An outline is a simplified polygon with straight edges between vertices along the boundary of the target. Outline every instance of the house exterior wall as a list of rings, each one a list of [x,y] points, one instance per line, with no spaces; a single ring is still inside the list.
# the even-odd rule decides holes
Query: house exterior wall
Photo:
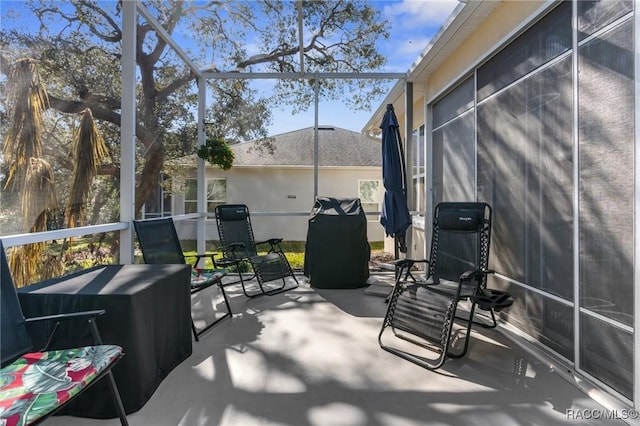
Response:
[[[281,237],[288,241],[305,241],[308,225],[308,217],[314,204],[314,191],[313,168],[295,167],[233,167],[228,171],[212,168],[207,169],[207,178],[227,178],[227,204],[247,204],[252,215],[252,223],[256,240],[263,240],[274,237]],[[358,197],[358,180],[382,180],[381,169],[377,167],[337,168],[320,168],[318,172],[318,196],[325,196],[351,198]],[[368,216],[368,241],[382,241],[385,233],[376,216]],[[194,221],[182,221],[176,225],[182,239],[195,239],[196,225]],[[212,218],[207,221],[207,240],[218,240],[215,220]],[[281,216],[271,215],[278,212],[293,212],[293,214]],[[174,197],[178,206],[183,201],[182,197]]]
[[[413,85],[421,90],[414,90],[412,129],[418,129],[427,122],[427,103],[452,85],[456,79],[469,72],[473,65],[486,58],[487,52],[491,51],[525,21],[549,2],[543,1],[509,1],[501,2],[485,20],[450,55],[443,59],[442,63],[425,78],[415,81]],[[431,193],[428,193],[424,215],[417,215],[413,217],[411,231],[411,245],[409,249],[409,256],[417,258],[423,258],[429,249],[422,244],[429,242],[430,222],[424,218],[429,216],[435,205],[429,202]],[[403,125],[401,127],[402,137],[406,138]],[[398,118],[401,122],[406,119],[402,114]]]
[[[502,1],[497,7],[461,45],[450,55],[444,61],[429,77],[425,85],[426,94],[421,98],[429,100],[451,85],[452,78],[456,78],[468,72],[469,68],[479,61],[486,58],[486,54],[492,50],[538,10],[549,2],[543,1]]]
[[[426,127],[427,213],[440,201],[460,201],[468,196],[459,189],[467,187],[476,198],[494,205],[494,217],[491,266],[499,272],[490,285],[510,291],[517,301],[502,317],[550,353],[562,359],[584,377],[594,380],[609,394],[638,407],[640,371],[637,354],[638,297],[633,296],[637,289],[634,220],[630,213],[637,207],[634,183],[635,156],[636,99],[633,40],[638,27],[632,9],[638,2],[506,2],[501,2],[465,40],[425,77],[413,83],[422,90],[414,90],[413,128]],[[424,238],[414,227],[411,257],[420,257],[428,244],[428,218]],[[450,101],[450,116],[437,122],[433,113],[443,99]],[[453,107],[464,83],[471,83],[467,104]],[[511,72],[516,76],[503,85],[499,80]],[[573,32],[572,21],[579,23],[579,31]],[[509,54],[499,57],[503,47]]]

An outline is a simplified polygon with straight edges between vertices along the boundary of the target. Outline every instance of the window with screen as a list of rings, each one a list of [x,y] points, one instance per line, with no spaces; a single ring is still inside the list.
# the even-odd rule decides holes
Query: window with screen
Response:
[[[382,199],[383,189],[382,180],[358,180],[358,194],[364,211],[368,213],[379,213]],[[373,217],[368,215],[367,217],[370,219]]]
[[[211,178],[206,179],[207,213],[213,213],[217,205],[224,204],[227,198],[226,178]],[[187,179],[185,182],[184,207],[184,213],[197,213],[197,179]]]

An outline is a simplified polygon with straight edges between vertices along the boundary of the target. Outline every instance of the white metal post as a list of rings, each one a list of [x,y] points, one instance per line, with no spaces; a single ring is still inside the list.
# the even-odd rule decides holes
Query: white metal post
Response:
[[[579,222],[580,213],[579,209],[580,203],[579,145],[579,95],[578,91],[579,85],[579,64],[578,57],[579,53],[577,31],[577,3],[574,1],[572,5],[572,28],[573,70],[572,74],[573,88],[573,115],[572,119],[573,133],[572,149],[573,165],[572,177],[573,181],[573,257],[574,264],[573,279],[573,298],[574,308],[573,312],[574,334],[574,368],[580,369],[580,288],[580,220]]]
[[[634,408],[640,408],[640,290],[640,181],[640,156],[638,147],[640,142],[640,58],[639,50],[640,44],[640,20],[639,11],[640,1],[636,0],[634,4],[634,98],[634,167],[635,171],[634,194],[634,204],[635,208],[634,223],[634,308],[634,337],[633,396]]]
[[[314,103],[315,112],[314,121],[314,202],[318,195],[318,184],[319,176],[318,178],[319,158],[319,135],[318,131],[319,123],[319,110],[318,112],[319,104],[319,79],[316,71],[316,77],[314,81],[314,90],[315,94]]]
[[[207,205],[206,170],[206,165],[204,159],[198,158],[197,161],[197,209],[200,214],[197,220],[197,252],[201,254],[206,252],[206,227]],[[198,80],[198,100],[197,147],[204,145],[206,137],[206,130],[204,124],[205,120],[206,100],[206,80],[201,77]]]
[[[136,136],[135,132],[136,114],[136,94],[135,90],[136,74],[136,42],[137,0],[122,1],[122,28],[123,34],[121,64],[121,84],[122,88],[121,107],[121,135],[120,168],[120,221],[128,223],[128,227],[120,232],[120,246],[119,263],[124,264],[133,264],[133,231],[132,222],[135,218],[135,150]]]

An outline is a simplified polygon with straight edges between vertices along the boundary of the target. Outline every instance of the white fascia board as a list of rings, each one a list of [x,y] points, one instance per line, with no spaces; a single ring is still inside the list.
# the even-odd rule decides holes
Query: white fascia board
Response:
[[[451,50],[457,47],[457,43],[452,42],[458,37],[460,43],[459,31],[464,27],[465,32],[471,32],[480,22],[470,19],[483,10],[494,10],[498,2],[482,0],[459,4],[417,59],[413,63],[407,72],[407,82],[422,82],[428,75],[428,69],[438,60],[444,59]],[[397,113],[404,109],[404,95],[405,85],[403,81],[397,81],[361,131],[365,134],[376,134],[382,120],[387,104],[394,104]],[[423,76],[417,81],[419,74]]]

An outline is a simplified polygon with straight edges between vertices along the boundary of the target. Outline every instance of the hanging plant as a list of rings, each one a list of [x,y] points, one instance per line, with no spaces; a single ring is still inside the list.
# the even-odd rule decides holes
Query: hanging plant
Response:
[[[211,138],[206,140],[205,144],[200,146],[197,151],[198,157],[207,161],[212,165],[216,165],[225,170],[229,170],[232,166],[234,159],[234,154],[229,145],[221,138]]]

